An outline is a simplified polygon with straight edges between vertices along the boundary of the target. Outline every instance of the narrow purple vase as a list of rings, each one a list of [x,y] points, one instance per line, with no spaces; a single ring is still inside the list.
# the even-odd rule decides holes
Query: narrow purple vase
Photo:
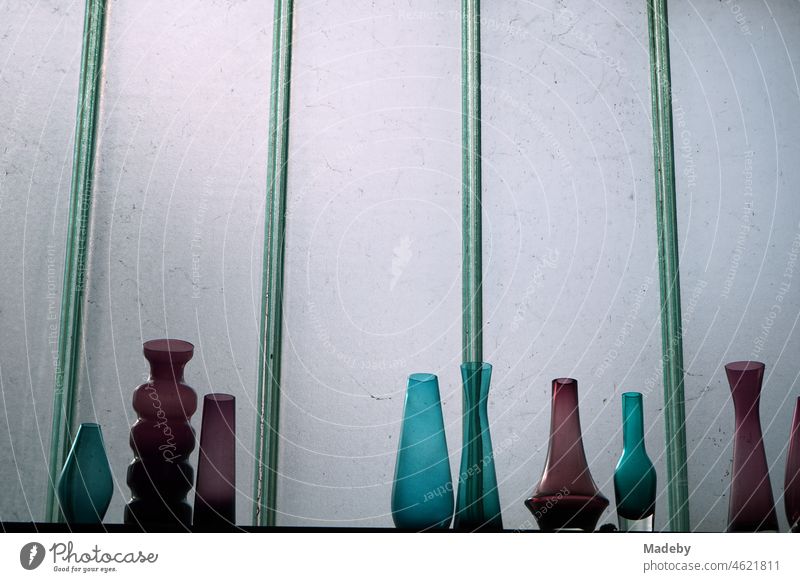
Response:
[[[593,531],[602,514],[609,505],[608,499],[600,492],[591,475],[583,446],[578,404],[578,382],[570,378],[559,378],[552,381],[551,427],[548,453],[543,474],[532,495],[525,503],[536,519],[541,531],[575,530]]]
[[[787,519],[792,532],[800,533],[800,397],[798,397],[793,418],[786,464],[784,487],[784,501]]]
[[[193,470],[187,459],[195,446],[195,435],[189,421],[197,406],[196,392],[182,381],[184,368],[193,355],[193,344],[173,339],[158,339],[144,342],[144,355],[150,364],[150,376],[147,382],[136,388],[133,395],[133,407],[139,418],[130,430],[130,445],[134,453],[134,459],[128,468],[127,479],[132,497],[125,509],[124,520],[126,524],[137,524],[145,530],[153,526],[159,528],[188,527],[191,521],[191,508],[186,499],[194,480]]]
[[[194,510],[193,525],[210,529],[227,528],[235,525],[235,397],[228,394],[217,393],[204,396]]]
[[[727,532],[739,532],[778,531],[778,525],[759,416],[759,405],[765,365],[754,361],[729,362],[725,367],[734,405],[735,418],[734,451]]]

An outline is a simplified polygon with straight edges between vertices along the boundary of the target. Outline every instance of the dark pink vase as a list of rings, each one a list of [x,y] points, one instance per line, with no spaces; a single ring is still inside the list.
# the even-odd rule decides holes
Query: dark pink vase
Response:
[[[196,490],[193,518],[193,526],[205,529],[227,529],[235,524],[235,496],[236,492],[235,479],[235,399],[233,395],[217,393],[206,395],[203,401],[202,421],[197,471]]]
[[[134,390],[133,407],[139,418],[130,430],[130,445],[134,453],[134,459],[128,468],[127,479],[132,497],[125,509],[124,520],[126,524],[137,524],[145,529],[150,526],[165,527],[187,527],[191,522],[191,507],[185,499],[192,486],[194,474],[187,458],[195,446],[195,435],[189,421],[197,406],[197,398],[194,390],[183,382],[183,368],[193,355],[193,344],[184,341],[171,339],[159,339],[144,342],[144,355],[150,365],[150,379]]]
[[[763,363],[751,361],[730,362],[725,367],[734,405],[735,418],[734,451],[727,531],[734,532],[778,531],[778,525],[763,439],[759,414],[760,397],[765,367]]]
[[[578,385],[576,380],[569,378],[553,379],[552,388],[551,419],[550,439],[546,464],[543,474],[532,496],[524,502],[536,519],[541,530],[551,531],[576,529],[593,532],[599,519],[609,504],[608,499],[600,492],[591,475],[583,447],[578,405]]]
[[[784,501],[787,518],[792,532],[800,533],[800,397],[798,397],[793,418],[786,464],[784,487]]]

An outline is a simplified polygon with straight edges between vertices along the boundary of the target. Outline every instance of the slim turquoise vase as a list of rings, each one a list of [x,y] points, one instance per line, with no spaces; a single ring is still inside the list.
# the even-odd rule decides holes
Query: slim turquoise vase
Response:
[[[642,394],[637,392],[627,392],[622,394],[623,428],[623,451],[615,470],[614,481],[619,527],[620,531],[652,531],[654,518],[657,482],[657,476],[653,465],[645,450]]]
[[[57,495],[64,518],[68,524],[101,524],[110,503],[113,492],[113,481],[100,426],[95,423],[82,423],[79,429],[60,476],[57,487]]]
[[[461,365],[461,371],[463,386],[463,438],[455,520],[454,529],[474,531],[494,531],[503,529],[487,409],[492,368],[491,364],[479,362],[468,362]]]
[[[453,488],[437,376],[425,372],[409,375],[405,400],[402,427],[399,441],[391,503],[393,521],[398,528],[417,531],[448,528],[452,520],[454,505]]]

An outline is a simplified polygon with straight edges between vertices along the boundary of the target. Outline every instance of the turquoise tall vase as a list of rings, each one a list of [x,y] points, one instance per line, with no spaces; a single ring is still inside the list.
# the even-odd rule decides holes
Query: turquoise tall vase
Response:
[[[393,521],[398,528],[417,531],[448,528],[453,518],[454,500],[452,480],[437,377],[433,374],[420,373],[409,376],[408,380],[401,433],[399,441],[391,503]]]
[[[102,522],[113,494],[113,481],[100,426],[94,423],[81,424],[60,476],[56,490],[62,513],[68,524],[98,524]]]
[[[627,392],[622,395],[623,429],[623,450],[614,474],[614,485],[620,531],[653,531],[657,483],[656,471],[645,450],[642,394],[637,392]]]
[[[580,421],[577,380],[570,378],[556,378],[552,383],[550,437],[544,471],[531,496],[524,503],[534,516],[541,530],[549,532],[579,530],[590,532],[595,530],[598,521],[610,503],[599,489],[591,476],[583,444]]]
[[[494,460],[487,411],[487,407],[492,368],[490,364],[479,362],[468,362],[461,365],[461,371],[463,386],[463,433],[462,453],[456,504],[455,529],[473,531],[481,530],[486,531],[503,530]]]

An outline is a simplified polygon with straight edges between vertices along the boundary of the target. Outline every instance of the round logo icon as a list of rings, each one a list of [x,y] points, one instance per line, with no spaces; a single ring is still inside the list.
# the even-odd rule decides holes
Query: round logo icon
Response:
[[[27,570],[33,570],[40,566],[44,559],[46,554],[44,546],[37,542],[29,542],[23,546],[20,552],[20,562],[23,568]]]

